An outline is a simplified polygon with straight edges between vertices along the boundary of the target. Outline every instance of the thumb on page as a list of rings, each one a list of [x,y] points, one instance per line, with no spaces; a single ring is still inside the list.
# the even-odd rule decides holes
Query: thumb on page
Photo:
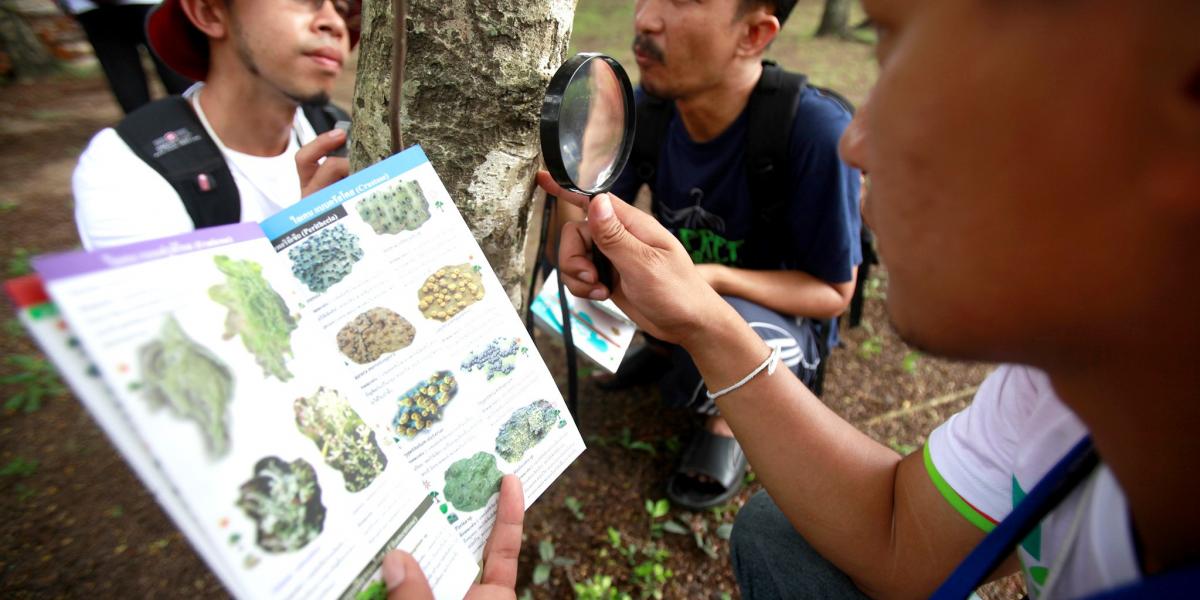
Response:
[[[382,572],[388,595],[388,600],[433,600],[433,594],[425,576],[419,565],[410,553],[396,550],[385,555],[382,567]]]

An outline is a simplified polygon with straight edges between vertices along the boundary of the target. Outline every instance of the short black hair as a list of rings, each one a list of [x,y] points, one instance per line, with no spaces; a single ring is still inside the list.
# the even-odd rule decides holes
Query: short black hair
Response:
[[[765,6],[771,9],[771,13],[776,17],[782,27],[795,5],[796,0],[740,0],[740,5],[739,10],[743,13],[752,9],[758,6]]]

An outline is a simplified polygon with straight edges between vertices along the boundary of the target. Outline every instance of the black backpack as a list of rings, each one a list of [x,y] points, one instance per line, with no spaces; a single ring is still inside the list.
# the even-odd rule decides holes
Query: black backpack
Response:
[[[777,249],[788,235],[783,228],[787,222],[782,217],[788,195],[784,191],[790,136],[800,96],[807,87],[834,100],[848,112],[854,114],[854,105],[837,92],[810,84],[805,75],[786,71],[772,61],[764,60],[762,75],[749,100],[745,161],[747,179],[756,217],[752,227],[756,239]],[[637,127],[631,160],[638,182],[653,187],[659,161],[659,152],[665,142],[672,111],[672,102],[644,94],[636,107]],[[871,265],[878,262],[873,247],[873,237],[864,224],[859,231],[863,255],[850,308],[850,326],[856,326],[861,319],[863,290]],[[820,395],[828,348],[821,344],[822,354],[814,392]],[[831,323],[823,323],[821,335],[823,340]],[[652,212],[657,215],[657,206],[652,199]],[[789,135],[778,135],[782,130]]]
[[[188,100],[180,96],[171,96],[148,104],[129,114],[114,129],[133,152],[163,177],[175,189],[197,229],[240,222],[240,194],[223,155],[202,124]],[[302,105],[303,113],[318,135],[332,129],[337,120],[350,120],[346,112],[331,103],[324,105]]]

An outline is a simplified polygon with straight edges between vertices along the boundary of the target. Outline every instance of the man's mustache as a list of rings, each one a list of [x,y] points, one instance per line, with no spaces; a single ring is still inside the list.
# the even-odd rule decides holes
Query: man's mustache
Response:
[[[633,48],[634,52],[643,54],[655,61],[661,63],[665,63],[665,58],[662,50],[657,46],[647,36],[641,35],[636,35],[633,44]]]

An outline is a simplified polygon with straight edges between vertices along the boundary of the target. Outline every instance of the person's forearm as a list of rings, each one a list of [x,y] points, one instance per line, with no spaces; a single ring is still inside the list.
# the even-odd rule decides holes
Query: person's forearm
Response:
[[[719,294],[742,298],[784,314],[819,319],[832,319],[845,311],[853,292],[854,280],[841,284],[831,284],[802,271],[792,270],[752,270],[725,266],[709,265],[714,274],[709,279],[710,283]]]
[[[718,405],[769,493],[804,539],[861,585],[872,586],[887,565],[893,564],[893,493],[900,456],[863,434],[829,410],[786,368],[778,368],[772,376],[762,372],[740,389],[718,399]],[[761,339],[731,309],[684,343],[710,390],[719,390],[736,382],[761,363],[770,352]]]

